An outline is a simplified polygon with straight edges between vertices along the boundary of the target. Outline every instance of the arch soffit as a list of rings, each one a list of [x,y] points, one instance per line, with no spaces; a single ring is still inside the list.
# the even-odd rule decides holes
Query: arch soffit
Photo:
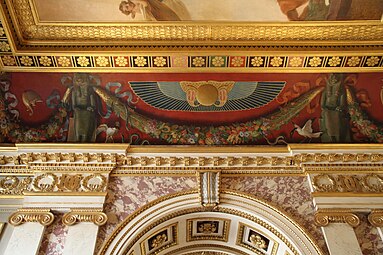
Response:
[[[291,255],[310,254],[321,255],[322,253],[319,248],[308,233],[286,213],[265,201],[243,193],[226,190],[220,194],[220,205],[214,208],[205,208],[201,206],[198,191],[192,190],[187,192],[176,193],[162,197],[138,209],[118,226],[103,246],[99,254],[110,254],[117,255],[121,254],[134,255],[169,254],[239,254],[243,255],[252,254],[272,255],[276,254]]]

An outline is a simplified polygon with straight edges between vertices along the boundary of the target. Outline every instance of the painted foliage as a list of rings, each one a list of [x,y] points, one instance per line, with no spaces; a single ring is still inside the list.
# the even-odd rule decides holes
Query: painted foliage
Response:
[[[106,1],[98,0],[91,1],[87,0],[68,0],[64,1],[46,0],[34,0],[32,3],[37,11],[38,16],[40,21],[47,22],[125,22],[129,21],[133,22],[140,21],[253,21],[257,22],[278,21],[306,21],[347,20],[380,20],[383,12],[383,4],[381,0],[258,0],[254,1],[244,0],[238,0],[234,1],[226,0],[211,0],[207,1],[199,0],[113,0]]]
[[[1,76],[0,89],[0,142],[126,142],[136,144],[187,144],[210,145],[251,144],[270,144],[300,142],[344,143],[349,142],[383,142],[383,128],[380,124],[383,120],[383,101],[381,89],[383,73],[345,74],[182,74],[97,74],[75,73],[66,74],[54,73],[49,74],[37,73],[13,73]]]

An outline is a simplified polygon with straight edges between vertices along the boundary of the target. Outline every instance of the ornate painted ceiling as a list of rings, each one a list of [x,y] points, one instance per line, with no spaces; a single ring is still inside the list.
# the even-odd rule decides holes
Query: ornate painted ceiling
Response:
[[[383,27],[382,23],[383,3],[379,0],[276,0],[273,6],[264,0],[256,4],[245,1],[215,1],[180,0],[80,1],[2,0],[1,4],[0,63],[2,71],[0,101],[0,142],[129,142],[135,144],[195,144],[199,145],[276,144],[297,142],[336,143],[380,143],[383,139],[383,91]]]

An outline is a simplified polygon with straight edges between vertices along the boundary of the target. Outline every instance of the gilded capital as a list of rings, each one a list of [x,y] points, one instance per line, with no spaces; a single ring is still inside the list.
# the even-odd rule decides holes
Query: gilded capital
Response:
[[[359,217],[350,210],[334,209],[319,209],[315,215],[315,224],[318,226],[324,227],[330,224],[331,223],[346,223],[353,227],[359,226],[360,222],[360,221]]]
[[[54,220],[54,216],[50,211],[49,209],[29,208],[24,208],[18,210],[9,217],[9,222],[11,225],[18,226],[24,223],[29,222],[37,222],[44,226],[49,226]]]
[[[383,227],[383,210],[372,210],[368,217],[369,222],[375,227]]]
[[[103,213],[101,209],[74,209],[69,212],[65,214],[64,215],[62,219],[63,224],[70,226],[81,222],[91,222],[97,225],[97,226],[101,226],[105,224],[107,220],[107,214]]]

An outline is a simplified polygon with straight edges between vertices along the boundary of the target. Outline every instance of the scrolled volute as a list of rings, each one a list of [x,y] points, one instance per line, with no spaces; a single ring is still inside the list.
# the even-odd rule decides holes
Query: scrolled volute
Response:
[[[319,211],[315,214],[315,218],[314,220],[316,225],[319,226],[324,227],[330,224],[331,223],[346,223],[353,227],[359,226],[360,222],[360,221],[359,217],[350,210],[327,210],[321,209],[323,210],[317,210]]]
[[[97,209],[93,209],[95,210],[89,209],[76,209],[64,214],[64,215],[62,219],[63,224],[70,226],[81,222],[91,222],[98,226],[101,226],[105,224],[108,218],[106,214],[101,211],[103,210]]]
[[[49,226],[54,220],[54,215],[49,211],[51,210],[47,209],[23,208],[24,209],[20,209],[14,213],[9,217],[9,222],[11,225],[18,226],[24,223],[29,222],[37,222],[44,226]]]
[[[369,222],[375,227],[383,227],[383,210],[374,210],[369,214],[368,218]]]

